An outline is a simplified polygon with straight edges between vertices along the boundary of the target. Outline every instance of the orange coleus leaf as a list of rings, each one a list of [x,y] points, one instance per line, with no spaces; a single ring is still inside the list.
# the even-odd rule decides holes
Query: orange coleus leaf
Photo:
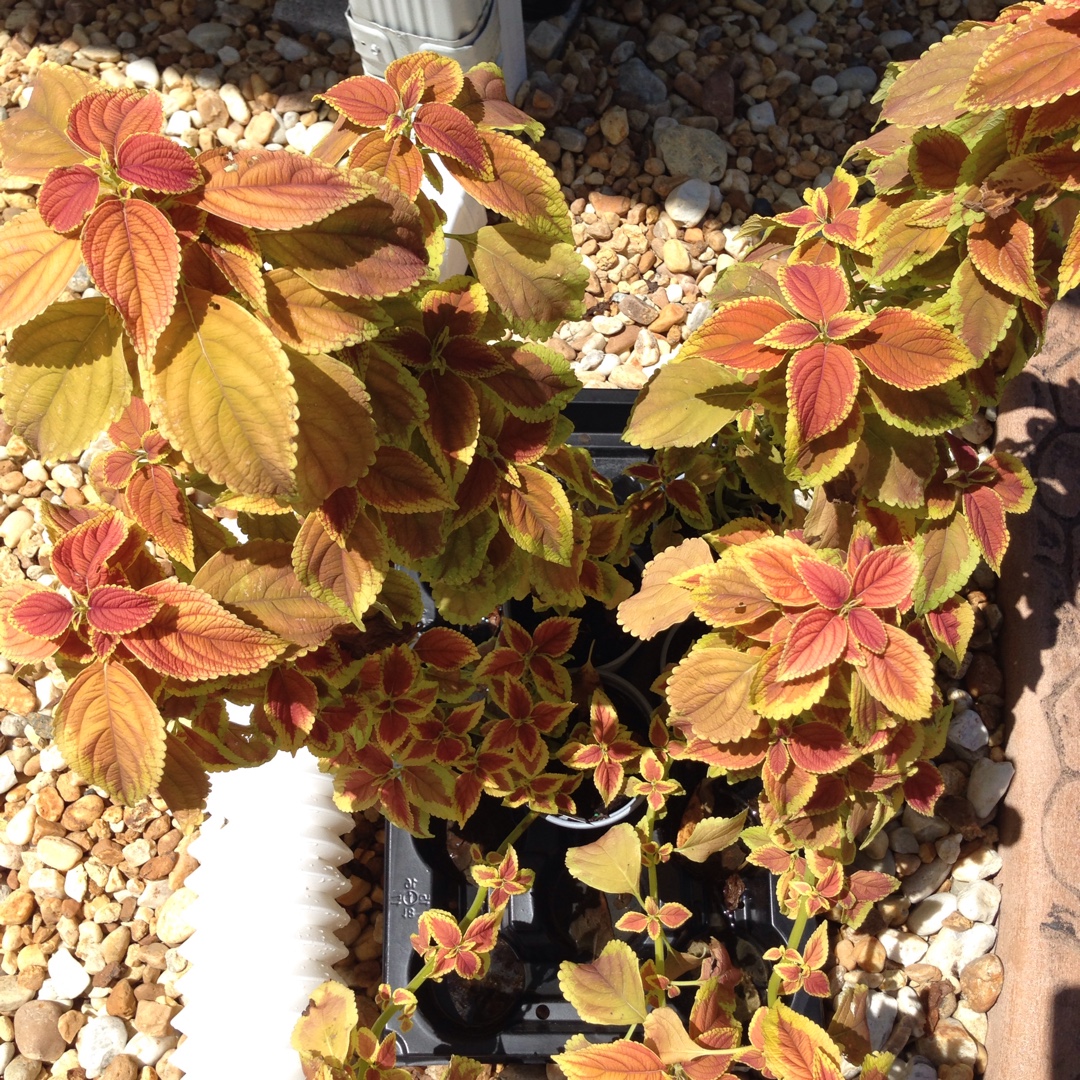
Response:
[[[151,670],[185,681],[253,673],[266,665],[281,652],[284,643],[275,635],[248,625],[222,607],[210,594],[171,578],[148,586],[140,594],[161,603],[160,611],[145,625],[124,637],[124,646]]]
[[[158,193],[179,194],[192,190],[200,183],[202,175],[199,166],[186,150],[165,136],[160,134],[140,133],[128,137],[115,149],[116,175],[129,183]]]
[[[61,293],[82,259],[78,240],[58,235],[43,219],[37,210],[29,210],[0,227],[0,331],[7,333],[32,319],[46,309]]]
[[[843,731],[827,723],[812,721],[795,726],[786,742],[788,752],[796,765],[811,773],[818,774],[833,773],[845,768],[860,756],[861,751],[849,744]]]
[[[554,239],[570,241],[569,215],[558,183],[537,153],[512,136],[499,131],[478,129],[478,136],[491,163],[492,174],[489,180],[451,157],[443,159],[444,165],[466,190],[482,204],[517,223]]]
[[[120,585],[104,585],[94,589],[90,595],[86,616],[88,624],[93,628],[106,634],[123,635],[134,631],[147,624],[161,608],[163,602],[150,595]]]
[[[798,313],[818,326],[823,326],[832,318],[845,310],[850,300],[850,292],[846,277],[841,270],[833,266],[803,263],[781,265],[778,275],[778,280],[785,297]]]
[[[400,104],[397,93],[384,80],[365,75],[357,76],[344,80],[318,96],[357,126],[363,128],[382,128],[392,114],[398,111]]]
[[[721,305],[687,341],[683,352],[690,356],[699,355],[723,366],[743,371],[767,371],[783,363],[785,352],[757,344],[760,340],[783,323],[790,321],[791,313],[775,301],[764,296],[734,300]]]
[[[498,865],[486,864],[475,864],[471,869],[472,877],[478,886],[489,888],[488,902],[493,910],[504,907],[511,896],[522,895],[531,889],[535,875],[533,870],[520,868],[517,854],[511,844]]]
[[[127,482],[125,497],[128,512],[166,552],[172,558],[193,570],[194,548],[194,535],[191,522],[191,507],[186,496],[180,491],[169,469],[160,466],[148,465],[135,471]]]
[[[1080,76],[1075,63],[1077,43],[1080,38],[1080,12],[1062,4],[1047,4],[1025,12],[998,40],[989,45],[977,63],[958,105],[979,112],[1004,106],[1014,108],[1044,104],[1080,91]]]
[[[106,90],[83,97],[74,104],[68,116],[67,136],[94,158],[104,153],[110,157],[121,142],[132,135],[143,133],[160,133],[164,122],[164,114],[161,100],[157,94]]]
[[[910,595],[915,583],[919,568],[918,559],[909,547],[889,546],[874,550],[859,562],[852,579],[852,594],[868,608],[885,608],[898,607],[905,611],[910,604]]]
[[[831,341],[814,343],[796,354],[790,362],[786,376],[790,404],[802,439],[811,440],[835,430],[849,414],[859,386],[859,377],[854,355],[844,346]]]
[[[140,355],[150,355],[158,338],[168,323],[176,301],[179,272],[179,242],[169,220],[151,203],[134,199],[110,199],[100,204],[91,214],[84,225],[81,245],[84,261],[96,285],[113,303],[119,311],[131,341]]]
[[[1003,503],[992,488],[979,487],[963,493],[962,499],[965,518],[978,546],[987,562],[995,572],[1000,572],[1001,562],[1008,544],[1009,536]]]
[[[199,193],[196,206],[234,223],[264,230],[289,230],[313,224],[354,202],[365,194],[364,189],[353,183],[346,172],[307,156],[268,152],[262,149],[232,150],[223,148],[203,153],[197,160],[209,177]]]
[[[671,580],[682,573],[699,567],[703,569],[713,567],[713,554],[707,543],[696,536],[660,553],[646,565],[639,591],[618,606],[618,621],[621,626],[641,639],[648,640],[662,630],[682,621],[695,611],[695,596]]]
[[[57,232],[67,232],[79,226],[96,203],[100,189],[100,180],[97,172],[85,165],[74,165],[57,168],[49,173],[38,194],[38,210],[46,224]]]
[[[373,132],[359,139],[351,152],[348,164],[350,169],[361,169],[383,177],[398,188],[411,200],[415,200],[424,176],[424,161],[421,153],[410,139],[403,135],[394,136],[388,142],[380,132]]]
[[[765,1062],[769,1069],[786,1080],[825,1080],[825,1075],[815,1062],[823,1058],[837,1076],[841,1053],[839,1048],[823,1029],[781,1002],[768,1007],[761,1025]]]
[[[835,662],[844,652],[848,637],[846,621],[834,611],[816,608],[799,616],[784,643],[777,670],[779,679],[788,682],[820,671]]]
[[[1023,513],[1029,509],[1033,499],[1035,488],[1033,480],[1021,461],[1013,455],[1003,451],[997,451],[982,463],[984,467],[992,468],[996,476],[989,487],[1000,500],[1006,511],[1013,513]]]
[[[1034,230],[1015,210],[996,219],[988,215],[983,220],[972,225],[968,231],[967,252],[976,269],[987,279],[1007,292],[1041,304],[1041,300],[1034,268]]]
[[[769,536],[739,547],[732,555],[737,565],[745,569],[753,582],[758,585],[769,599],[785,607],[805,607],[816,603],[816,599],[799,574],[796,565],[796,558],[814,556],[812,549],[802,541],[792,536]]]
[[[942,129],[921,129],[913,136],[912,147],[908,160],[909,169],[921,187],[941,191],[951,191],[959,181],[960,169],[970,152],[968,146],[958,134]]]
[[[852,341],[851,348],[871,372],[885,382],[905,390],[915,390],[943,383],[976,366],[976,360],[959,339],[929,316],[900,308],[885,308],[878,313],[864,331]]]
[[[430,102],[422,105],[417,111],[413,124],[413,131],[426,146],[440,155],[449,156],[485,179],[490,179],[494,175],[487,151],[474,122],[456,108],[442,102]]]
[[[287,749],[294,749],[303,744],[304,738],[312,729],[318,710],[318,692],[314,682],[292,667],[275,667],[268,678],[263,707],[278,740]]]
[[[65,760],[90,783],[103,788],[122,803],[133,805],[150,794],[161,779],[165,760],[165,728],[157,708],[144,687],[129,669],[118,663],[96,663],[81,672],[65,692],[55,711],[54,735]]]
[[[984,359],[1004,337],[1018,310],[1013,295],[981,276],[970,258],[964,258],[954,275],[950,291],[954,296],[950,314],[956,333],[977,359]]]
[[[129,537],[129,527],[122,515],[111,513],[101,515],[77,526],[55,543],[51,562],[54,572],[63,584],[81,596],[86,596],[94,588],[108,581],[107,561],[118,553]]]
[[[553,1055],[553,1059],[569,1080],[647,1080],[664,1080],[668,1073],[663,1061],[655,1052],[644,1045],[626,1040],[619,1040],[612,1043],[596,1044],[587,1044]]]
[[[806,711],[819,702],[828,690],[831,672],[826,668],[810,674],[781,679],[779,667],[784,648],[780,643],[768,649],[760,658],[750,687],[750,704],[756,713],[770,719],[786,719]]]
[[[456,670],[479,660],[479,653],[473,643],[461,633],[446,627],[432,627],[421,635],[413,645],[414,652],[424,663],[441,670]]]
[[[933,689],[933,665],[925,650],[910,634],[896,627],[885,626],[889,644],[880,655],[870,653],[865,656],[865,666],[860,669],[861,678],[869,692],[891,712],[906,719],[921,720],[930,714]]]
[[[799,575],[813,594],[819,604],[836,612],[845,605],[851,594],[851,582],[843,571],[819,558],[797,558],[796,568]]]
[[[44,640],[60,637],[70,626],[75,613],[71,602],[61,594],[36,584],[27,582],[25,593],[7,608],[7,620],[18,630],[31,637]]]

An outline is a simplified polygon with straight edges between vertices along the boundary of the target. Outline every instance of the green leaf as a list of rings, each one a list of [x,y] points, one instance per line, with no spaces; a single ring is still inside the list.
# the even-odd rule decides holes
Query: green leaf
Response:
[[[913,596],[916,613],[921,615],[939,606],[960,590],[978,564],[980,553],[962,516],[956,513],[948,522],[928,523],[917,537],[915,550],[922,568],[914,589]]]
[[[642,1023],[647,1014],[643,988],[636,955],[627,943],[613,939],[607,943],[598,959],[591,963],[580,964],[564,961],[559,968],[559,986],[564,996],[587,1023],[624,1026]]]
[[[513,222],[481,227],[474,239],[462,238],[478,279],[514,330],[526,337],[541,338],[548,337],[563,320],[578,318],[583,310],[582,297],[589,275],[573,245],[542,236]]]
[[[104,297],[95,297],[53,306],[12,334],[3,371],[3,411],[6,421],[32,445],[47,462],[78,457],[98,435],[119,417],[131,397],[132,383],[124,357],[122,329]]]
[[[644,448],[691,447],[706,441],[736,418],[749,401],[752,391],[742,380],[741,373],[723,367],[701,356],[692,356],[666,365],[650,381],[638,397],[625,434],[626,440]]]
[[[353,991],[341,983],[328,981],[315,988],[292,1032],[291,1047],[304,1055],[312,1055],[329,1063],[344,1067],[348,1058],[353,1030],[360,1023]]]
[[[607,893],[629,893],[640,899],[639,885],[641,873],[641,845],[637,830],[631,825],[623,823],[613,826],[597,841],[567,850],[566,865],[572,876],[592,887]]]
[[[735,843],[745,823],[746,811],[732,818],[708,817],[697,822],[687,838],[676,846],[677,853],[695,862],[704,862],[713,853],[724,849]]]
[[[143,375],[160,430],[199,471],[238,494],[289,495],[295,488],[297,399],[286,355],[270,331],[234,301],[196,289],[185,289]]]

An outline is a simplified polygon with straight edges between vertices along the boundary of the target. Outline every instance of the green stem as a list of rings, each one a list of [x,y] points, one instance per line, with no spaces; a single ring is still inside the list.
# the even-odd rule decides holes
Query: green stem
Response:
[[[795,950],[799,949],[809,916],[806,898],[801,897],[796,918],[789,938],[787,943],[787,947]],[[774,1006],[779,997],[781,984],[781,977],[779,971],[774,967],[768,986],[767,995],[767,1003],[770,1008]],[[814,875],[808,871],[808,875],[812,880]]]
[[[659,906],[657,863],[651,859],[647,869],[649,894]],[[657,974],[662,976],[663,972],[664,953],[666,941],[662,931],[654,941],[654,955]],[[655,813],[650,806],[645,817],[645,830],[648,837],[653,836],[653,830]]]

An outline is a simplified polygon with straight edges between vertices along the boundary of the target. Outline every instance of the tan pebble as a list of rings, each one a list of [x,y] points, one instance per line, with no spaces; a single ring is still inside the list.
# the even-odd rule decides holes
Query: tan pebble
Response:
[[[99,1080],[140,1080],[140,1067],[137,1059],[129,1054],[119,1054],[112,1058],[106,1068],[100,1075]],[[150,1070],[157,1077],[157,1071]]]
[[[78,800],[83,794],[86,784],[78,774],[71,771],[67,771],[59,774],[57,778],[57,790],[66,803],[72,803]]]
[[[37,845],[37,854],[45,864],[62,872],[72,869],[83,857],[84,853],[79,846],[66,838],[55,836],[48,836],[40,839]]]
[[[37,791],[37,814],[48,821],[59,822],[65,808],[64,802],[56,788],[49,786],[44,786]]]
[[[686,320],[686,309],[679,303],[668,303],[662,307],[658,316],[649,326],[649,330],[655,334],[664,334],[674,326],[679,325]]]
[[[949,1064],[965,1064],[974,1066],[978,1055],[978,1045],[959,1021],[949,1018],[940,1021],[932,1035],[919,1039],[916,1045],[918,1052],[924,1054],[936,1065]]]
[[[663,248],[663,260],[668,269],[673,273],[686,273],[690,268],[691,263],[689,252],[685,244],[675,238],[664,241]]]
[[[36,901],[34,895],[28,890],[22,888],[14,891],[2,901],[0,901],[0,923],[6,927],[12,927],[26,924],[32,917],[36,908]]]
[[[25,945],[20,951],[17,958],[18,971],[25,971],[31,968],[46,966],[46,958],[40,945],[34,944]]]
[[[110,990],[106,1003],[106,1012],[111,1016],[116,1016],[126,1019],[131,1019],[135,1015],[137,1004],[131,984],[127,979],[121,979]]]
[[[836,950],[836,961],[840,966],[849,971],[856,967],[855,948],[852,942],[847,939],[842,939],[837,943]]]
[[[985,1013],[995,1004],[1001,991],[1003,978],[1003,964],[995,954],[988,954],[971,962],[964,967],[959,976],[960,988],[964,1001],[974,1012]]]
[[[13,674],[0,674],[0,707],[23,717],[37,709],[37,699],[33,691],[21,683]],[[4,526],[0,526],[0,532],[15,515],[11,514],[4,522]],[[16,513],[28,513],[25,511],[16,511]]]
[[[162,1037],[173,1033],[171,1020],[176,1010],[160,1001],[144,1000],[138,1003],[133,1023],[137,1031],[152,1037]]]
[[[105,937],[101,943],[100,950],[106,964],[118,962],[123,959],[131,942],[132,936],[130,928],[126,926],[120,926]]]
[[[156,914],[155,932],[161,941],[168,945],[177,945],[184,941],[195,931],[190,921],[190,908],[197,895],[190,888],[185,887],[178,890],[166,900]]]
[[[971,1065],[963,1064],[954,1064],[952,1065],[942,1065],[938,1071],[938,1080],[973,1080],[974,1076],[974,1071]]]
[[[71,1009],[63,1014],[59,1019],[57,1026],[61,1036],[68,1045],[72,1043],[79,1031],[84,1026],[87,1018],[79,1010]]]
[[[60,819],[61,824],[71,832],[84,830],[100,818],[105,807],[105,801],[95,793],[88,793],[79,797],[67,807]]]
[[[855,961],[857,966],[866,972],[880,972],[884,970],[887,957],[884,947],[878,939],[873,937],[866,937],[855,941]]]
[[[179,856],[176,865],[168,877],[169,886],[175,890],[181,889],[188,876],[200,865],[195,858],[185,852]]]
[[[19,986],[26,990],[38,992],[48,976],[47,966],[33,966],[19,972],[17,978]]]
[[[940,969],[934,965],[920,962],[906,966],[904,970],[909,980],[913,985],[938,981],[943,977]]]

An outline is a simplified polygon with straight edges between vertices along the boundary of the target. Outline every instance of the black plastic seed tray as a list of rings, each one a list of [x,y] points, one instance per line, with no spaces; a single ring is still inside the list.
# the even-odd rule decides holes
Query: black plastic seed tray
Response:
[[[514,845],[522,865],[536,871],[534,888],[523,896],[511,898],[488,974],[481,980],[465,981],[454,975],[422,986],[412,1028],[400,1038],[398,1061],[415,1065],[443,1062],[453,1052],[488,1062],[544,1063],[576,1032],[585,1032],[592,1041],[610,1041],[625,1035],[625,1029],[585,1024],[559,991],[558,970],[561,961],[590,962],[612,935],[627,941],[644,959],[652,954],[652,944],[645,935],[630,935],[611,929],[621,915],[636,905],[630,897],[602,894],[573,879],[564,865],[567,849],[599,839],[609,821],[592,828],[568,829],[541,818]],[[403,987],[422,965],[409,940],[424,909],[441,908],[460,918],[471,904],[476,889],[460,867],[467,864],[469,843],[478,843],[484,851],[494,850],[523,814],[487,799],[464,829],[437,823],[434,838],[419,840],[391,825],[387,831],[384,959],[387,982]],[[679,949],[716,936],[735,957],[740,939],[751,944],[756,955],[785,942],[793,924],[777,909],[773,876],[752,867],[741,870],[742,894],[734,911],[725,911],[725,873],[714,858],[701,866],[676,857],[658,868],[660,897],[684,903],[694,914],[673,942]],[[796,997],[795,1008],[819,1019],[820,1003],[803,995]],[[677,826],[676,806],[658,828],[658,839],[664,840]],[[689,988],[671,1004],[688,1010],[694,994]],[[764,998],[764,965],[758,962],[760,991]]]

